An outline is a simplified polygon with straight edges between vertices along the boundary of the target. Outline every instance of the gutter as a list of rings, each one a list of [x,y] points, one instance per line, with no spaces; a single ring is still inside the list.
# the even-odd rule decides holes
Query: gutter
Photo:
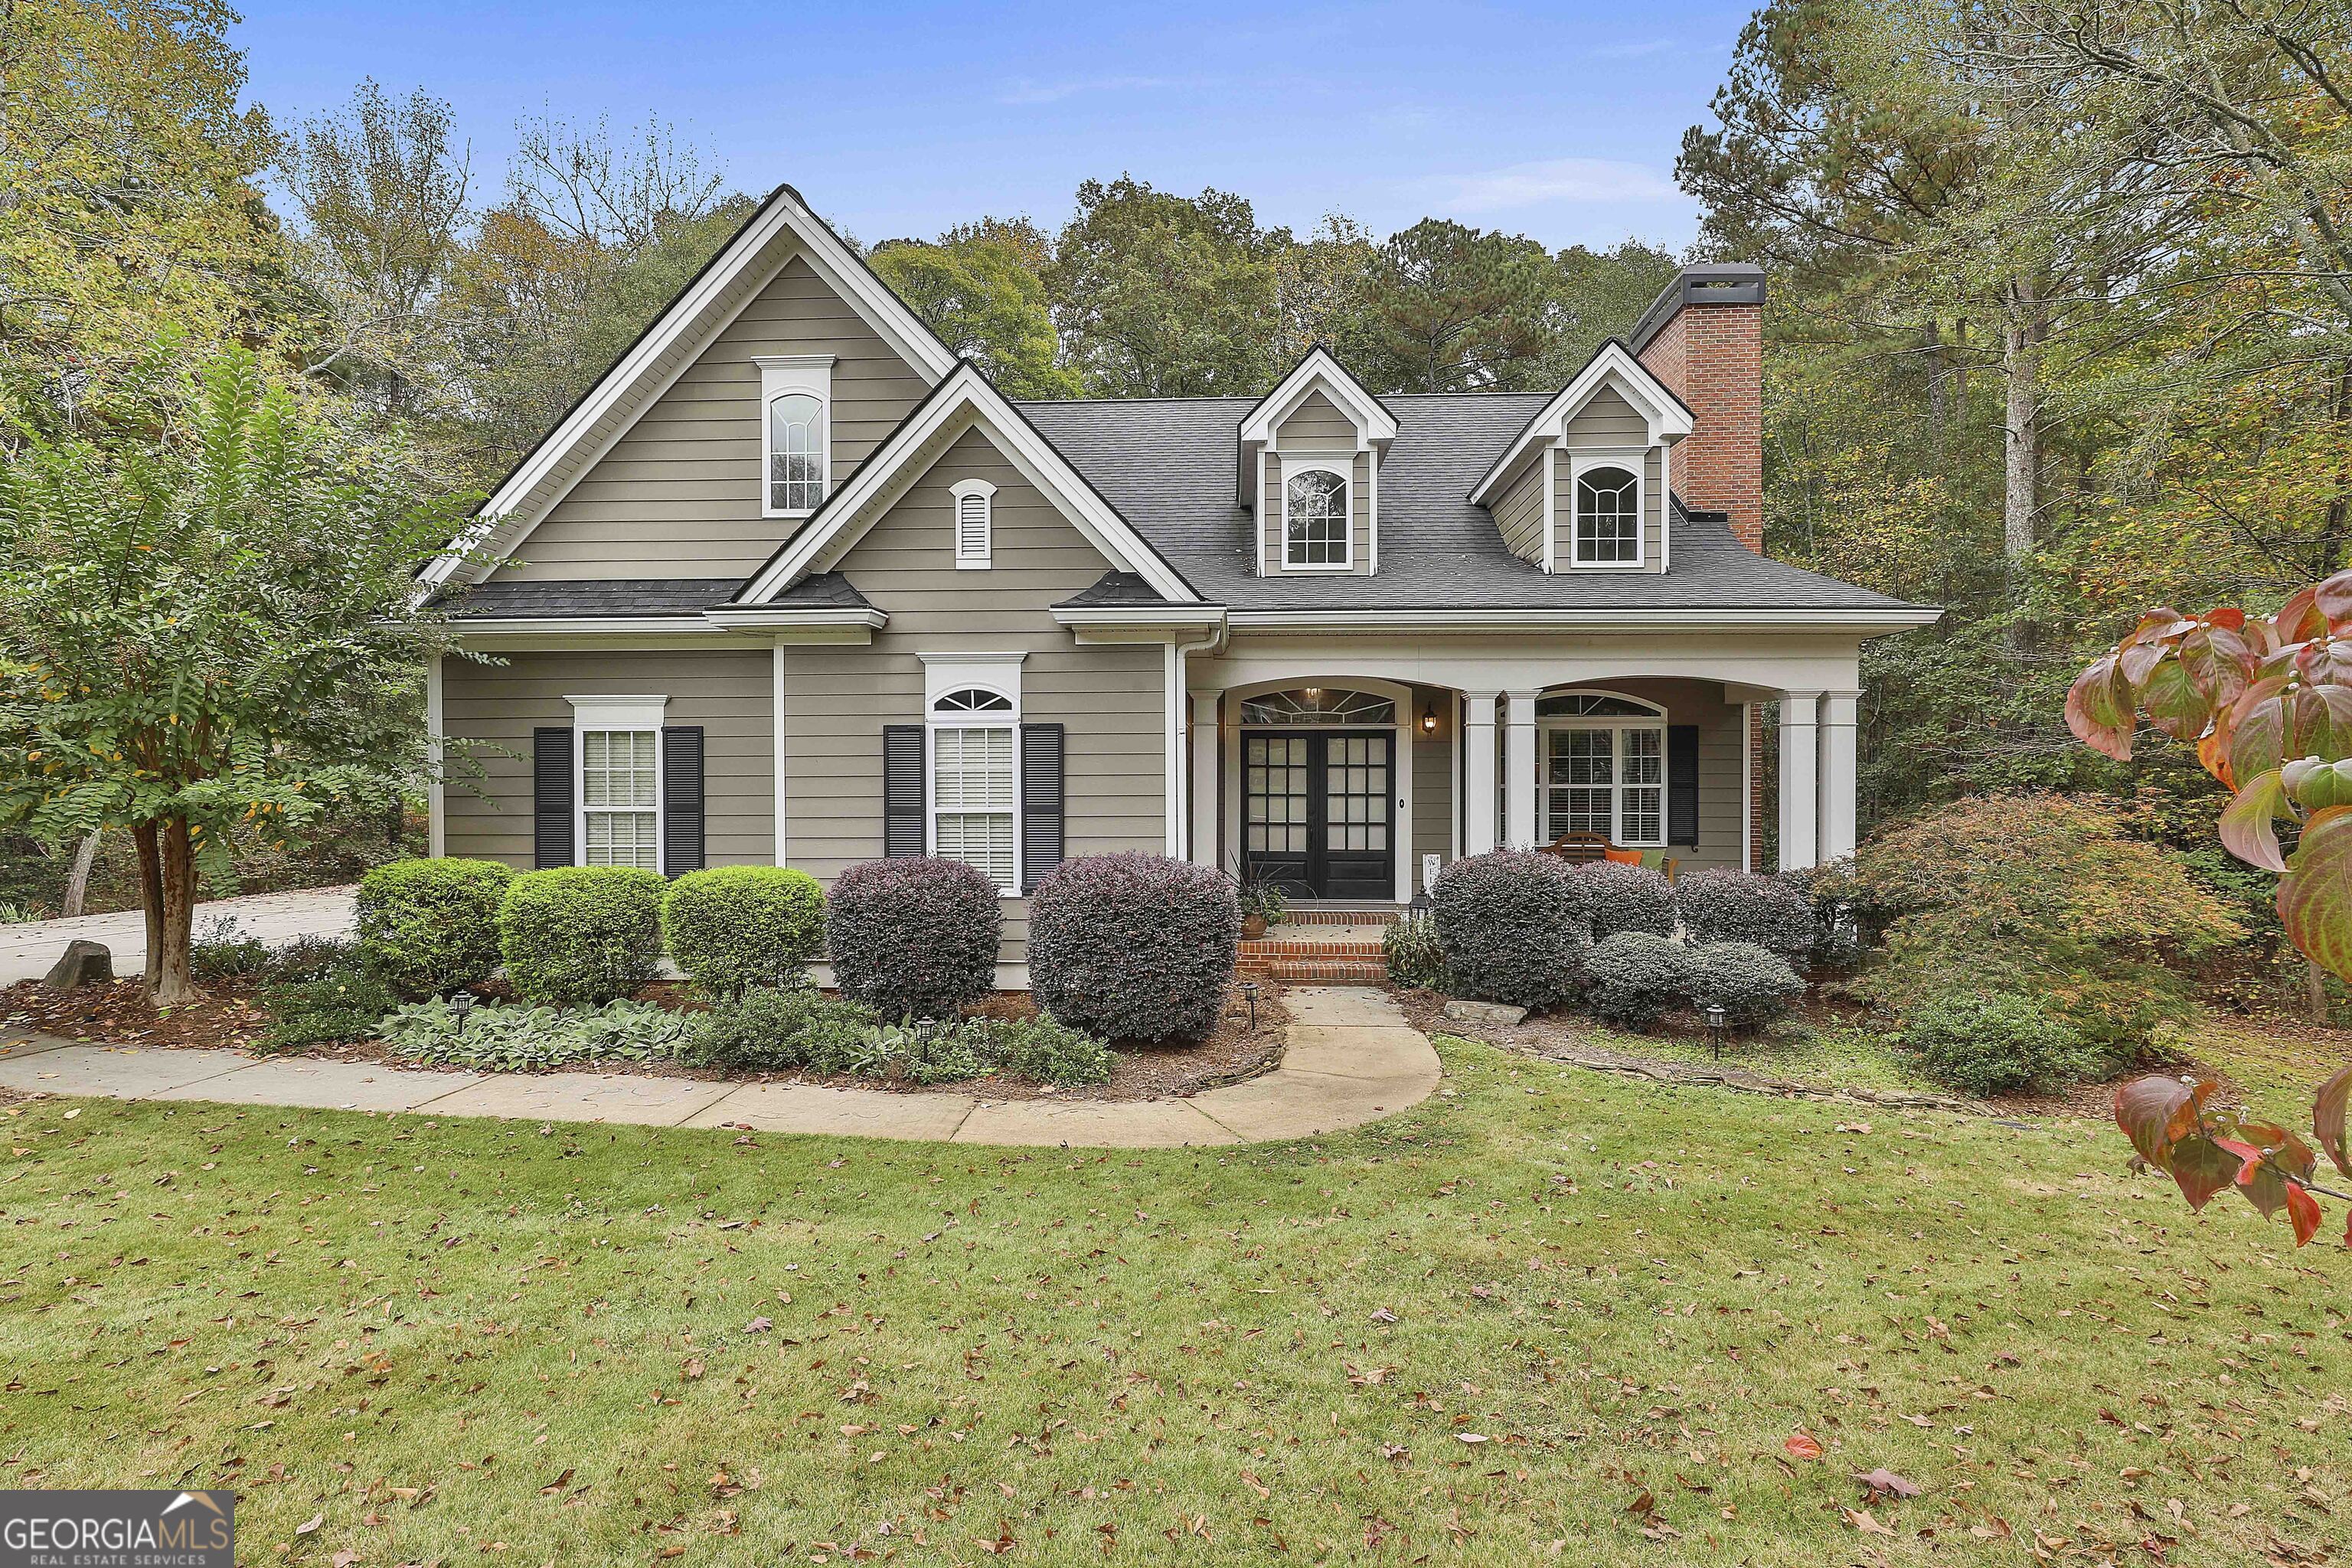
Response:
[[[1436,610],[1231,611],[1226,619],[1233,630],[1281,629],[1315,630],[1409,630],[1437,634],[1505,631],[1703,632],[1718,628],[1890,632],[1933,625],[1945,612],[1931,606],[1901,605],[1853,610],[1754,607],[1722,609],[1697,606],[1678,610],[1458,609]]]

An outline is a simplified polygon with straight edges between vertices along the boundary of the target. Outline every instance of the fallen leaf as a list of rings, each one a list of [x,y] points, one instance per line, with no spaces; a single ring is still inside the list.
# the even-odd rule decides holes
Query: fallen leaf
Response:
[[[1784,1438],[1783,1447],[1790,1455],[1799,1459],[1812,1460],[1822,1458],[1823,1452],[1822,1445],[1807,1433],[1800,1430]]]
[[[1882,1467],[1864,1473],[1856,1474],[1853,1479],[1865,1489],[1865,1501],[1874,1501],[1882,1497],[1908,1499],[1921,1495],[1921,1487]]]
[[[1864,1534],[1874,1534],[1895,1537],[1897,1532],[1876,1521],[1866,1509],[1844,1510],[1844,1521],[1853,1528]]]
[[[746,1333],[758,1333],[769,1331],[773,1328],[772,1320],[764,1316],[758,1316],[750,1321],[745,1330]]]
[[[323,1513],[319,1513],[296,1527],[295,1533],[299,1536],[307,1535],[321,1528],[324,1522]]]

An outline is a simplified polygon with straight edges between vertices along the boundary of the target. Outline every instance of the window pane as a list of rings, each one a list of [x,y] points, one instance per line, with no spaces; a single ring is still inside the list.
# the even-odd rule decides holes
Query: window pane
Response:
[[[776,398],[769,406],[770,507],[776,510],[813,510],[823,499],[825,439],[824,408],[817,398],[804,394],[793,394]]]
[[[1623,791],[1622,819],[1621,826],[1622,842],[1632,844],[1653,843],[1662,840],[1663,790],[1657,787],[1629,787]]]
[[[1638,487],[1633,475],[1624,468],[1606,467],[1591,469],[1579,477],[1575,489],[1576,558],[1580,561],[1601,563],[1636,561],[1640,554]]]
[[[586,865],[637,867],[647,869],[658,869],[656,818],[653,812],[591,812],[585,815],[585,840],[583,859]]]
[[[942,813],[937,819],[936,836],[937,852],[940,857],[967,864],[982,871],[997,887],[1009,889],[1014,886],[1013,846],[1013,817],[1008,813]]]
[[[1013,733],[1008,727],[942,728],[934,731],[934,806],[936,810],[1011,810],[1013,805]]]
[[[1625,782],[1629,784],[1655,784],[1663,782],[1663,730],[1652,728],[1625,730]]]
[[[1293,477],[1286,484],[1287,515],[1285,563],[1294,565],[1338,565],[1348,561],[1349,510],[1347,481],[1326,470],[1311,469]]]

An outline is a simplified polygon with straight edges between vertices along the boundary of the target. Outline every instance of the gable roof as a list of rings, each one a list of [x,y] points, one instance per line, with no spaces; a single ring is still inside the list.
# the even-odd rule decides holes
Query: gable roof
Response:
[[[1588,614],[1599,619],[1646,611],[1717,611],[1796,617],[1924,616],[1918,606],[1759,555],[1734,537],[1723,514],[1688,510],[1675,499],[1672,563],[1666,572],[1543,572],[1508,551],[1488,510],[1466,499],[1473,484],[1553,400],[1542,394],[1401,395],[1391,399],[1401,431],[1381,466],[1381,545],[1377,574],[1256,574],[1254,518],[1234,498],[1235,425],[1253,405],[1243,397],[1025,403],[1018,407],[1204,598],[1235,613],[1339,616],[1392,612]],[[1079,596],[1132,603],[1134,586],[1101,584]]]
[[[767,604],[808,572],[830,568],[872,526],[899,489],[929,467],[939,452],[967,424],[985,427],[1001,451],[1115,567],[1139,577],[1168,603],[1201,603],[1201,596],[1187,580],[1053,444],[1017,405],[1003,398],[973,363],[960,360],[952,370],[767,562],[746,580],[731,603],[738,606]]]
[[[1550,437],[1604,386],[1612,386],[1648,421],[1650,441],[1679,440],[1692,434],[1695,415],[1688,405],[1633,355],[1618,339],[1605,340],[1565,388],[1539,408],[1469,491],[1468,500],[1475,504],[1486,504],[1495,483],[1514,468],[1529,449]]]
[[[811,210],[791,185],[779,185],[663,310],[499,483],[481,507],[463,542],[498,541],[500,554],[511,551],[563,493],[693,362],[699,351],[793,255],[798,255],[915,371],[936,384],[956,366],[956,357],[845,241]],[[445,554],[419,574],[427,585],[446,583],[465,563],[459,556]],[[522,526],[509,538],[497,539],[518,519]]]

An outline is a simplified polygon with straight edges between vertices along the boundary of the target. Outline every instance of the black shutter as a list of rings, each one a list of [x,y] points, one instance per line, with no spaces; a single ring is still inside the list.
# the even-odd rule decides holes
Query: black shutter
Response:
[[[672,877],[705,868],[705,731],[701,726],[665,726],[662,731],[662,782],[663,796],[662,847],[664,871]]]
[[[1021,725],[1022,891],[1031,891],[1065,859],[1065,727],[1057,722]]]
[[[883,730],[884,753],[884,853],[887,858],[920,857],[926,854],[924,755],[924,731],[922,725],[886,725]]]
[[[1699,771],[1697,726],[1689,725],[1669,725],[1666,736],[1666,781],[1667,784],[1666,838],[1669,844],[1696,847],[1698,837],[1699,815],[1698,794]]]
[[[540,868],[568,867],[574,863],[575,732],[572,727],[545,727],[533,730],[534,819],[534,867]]]

